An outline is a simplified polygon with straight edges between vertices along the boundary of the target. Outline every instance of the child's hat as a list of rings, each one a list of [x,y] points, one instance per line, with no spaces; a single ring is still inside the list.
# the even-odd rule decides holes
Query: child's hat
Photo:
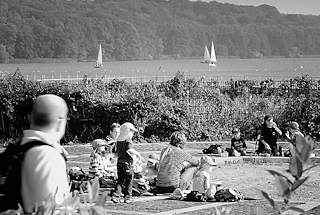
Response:
[[[129,130],[133,130],[131,131],[137,132],[138,131],[132,123],[128,122],[124,123],[120,126],[120,130],[122,127],[122,131],[124,129]]]
[[[299,130],[299,124],[297,122],[293,121],[288,124],[288,128],[294,129],[295,130]]]
[[[207,156],[204,156],[200,158],[200,165],[209,164],[211,166],[216,166],[217,164],[217,163],[213,161],[211,157]]]
[[[94,141],[93,139],[92,145],[93,149],[97,149],[99,147],[108,145],[107,142],[101,139],[95,139]]]

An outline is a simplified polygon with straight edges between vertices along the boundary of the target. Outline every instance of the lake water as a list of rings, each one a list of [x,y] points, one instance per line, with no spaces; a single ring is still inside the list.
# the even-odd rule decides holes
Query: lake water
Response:
[[[51,63],[10,64],[0,64],[0,74],[12,72],[19,68],[21,73],[26,77],[33,80],[46,79],[80,78],[86,74],[90,77],[122,78],[147,79],[152,79],[156,77],[165,79],[169,77],[173,77],[177,71],[182,71],[188,77],[198,78],[202,76],[209,78],[215,78],[221,80],[229,80],[230,78],[239,79],[250,79],[263,80],[267,78],[272,78],[276,80],[288,79],[302,74],[306,74],[320,80],[320,58],[277,58],[255,59],[226,59],[218,59],[217,67],[210,67],[206,64],[200,63],[199,59],[175,60],[132,61],[122,61],[104,62],[104,67],[97,69],[93,68],[94,62]]]

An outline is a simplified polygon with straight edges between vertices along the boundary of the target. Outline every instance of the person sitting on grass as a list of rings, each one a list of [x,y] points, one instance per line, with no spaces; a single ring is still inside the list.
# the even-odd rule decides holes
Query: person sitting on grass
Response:
[[[205,194],[208,199],[213,199],[216,191],[216,187],[217,185],[213,183],[210,183],[210,174],[212,170],[212,167],[218,165],[208,156],[204,156],[200,158],[200,162],[198,171],[194,174],[193,181],[193,191],[197,191],[201,193]]]
[[[89,174],[93,179],[93,177],[97,177],[100,179],[106,175],[105,167],[105,163],[106,163],[104,155],[105,151],[105,145],[107,145],[107,144],[104,140],[100,139],[96,139],[92,142],[92,146],[93,150],[90,156]]]
[[[124,196],[124,203],[132,203],[132,186],[134,174],[133,163],[133,157],[136,156],[143,161],[143,159],[139,152],[136,151],[133,147],[132,138],[134,134],[137,130],[132,123],[127,122],[122,124],[120,128],[120,135],[115,146],[115,151],[118,157],[117,164],[117,170],[118,178],[116,186],[115,191],[112,196],[112,202],[117,203],[122,202],[121,196],[122,192]]]
[[[276,123],[273,120],[272,116],[268,115],[267,114],[264,118],[264,123],[263,123],[261,128],[261,132],[259,135],[259,143],[257,151],[258,154],[264,154],[262,153],[270,154],[274,156],[279,156],[277,142],[278,135],[282,135],[282,131],[278,128]]]
[[[244,156],[246,155],[246,151],[247,147],[245,141],[243,137],[241,137],[241,133],[239,129],[238,128],[234,128],[232,132],[233,136],[231,140],[231,153],[228,154],[231,156]]]
[[[298,150],[301,151],[303,147],[302,145],[299,145],[299,141],[296,141],[300,138],[304,138],[304,136],[301,132],[299,126],[300,125],[296,122],[293,121],[288,123],[287,131],[285,134],[287,140],[292,144],[290,147],[290,152],[289,150],[286,154],[285,152],[285,156],[291,156],[295,153],[294,151],[294,147],[297,147]]]
[[[157,178],[156,179],[156,193],[171,193],[178,187],[182,190],[188,189],[189,186],[191,186],[194,172],[197,170],[198,160],[194,158],[188,153],[183,150],[185,144],[187,140],[183,132],[177,131],[171,134],[170,141],[170,145],[162,150],[160,156]],[[186,161],[189,164],[184,165]]]
[[[288,124],[288,129],[285,135],[288,141],[293,144],[293,146],[297,147],[300,152],[303,146],[298,146],[296,140],[300,137],[304,137],[300,130],[299,126],[300,125],[296,122],[293,121]]]

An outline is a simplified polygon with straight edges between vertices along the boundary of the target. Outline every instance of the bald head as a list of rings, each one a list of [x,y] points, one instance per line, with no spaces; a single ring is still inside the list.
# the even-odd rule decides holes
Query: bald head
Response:
[[[31,117],[31,127],[44,128],[49,128],[53,126],[60,120],[66,120],[68,110],[66,102],[60,97],[52,94],[47,94],[37,97],[33,105]]]

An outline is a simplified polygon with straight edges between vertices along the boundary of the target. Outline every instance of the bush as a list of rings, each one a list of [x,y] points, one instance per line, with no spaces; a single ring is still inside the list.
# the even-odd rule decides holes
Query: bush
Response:
[[[87,142],[97,138],[102,138],[108,135],[108,127],[114,122],[122,123],[128,121],[134,123],[140,130],[139,141],[147,140],[152,141],[158,140],[166,142],[172,132],[178,130],[184,130],[189,140],[195,141],[200,140],[221,140],[230,138],[231,130],[235,127],[239,127],[247,139],[255,139],[257,135],[257,129],[260,125],[265,114],[270,114],[274,116],[275,120],[280,127],[284,127],[288,121],[293,120],[301,124],[302,131],[318,139],[320,138],[320,120],[319,83],[307,77],[299,77],[278,83],[268,80],[261,82],[244,80],[238,81],[229,81],[225,87],[213,80],[206,80],[202,78],[198,80],[185,78],[183,73],[178,73],[176,77],[169,81],[158,83],[152,82],[131,84],[114,78],[110,83],[106,83],[101,80],[85,80],[78,84],[63,82],[46,83],[26,81],[18,72],[12,75],[8,75],[0,81],[0,139],[18,138],[29,125],[28,119],[33,101],[38,95],[49,93],[58,95],[66,100],[69,110],[69,120],[65,137],[61,142]]]

